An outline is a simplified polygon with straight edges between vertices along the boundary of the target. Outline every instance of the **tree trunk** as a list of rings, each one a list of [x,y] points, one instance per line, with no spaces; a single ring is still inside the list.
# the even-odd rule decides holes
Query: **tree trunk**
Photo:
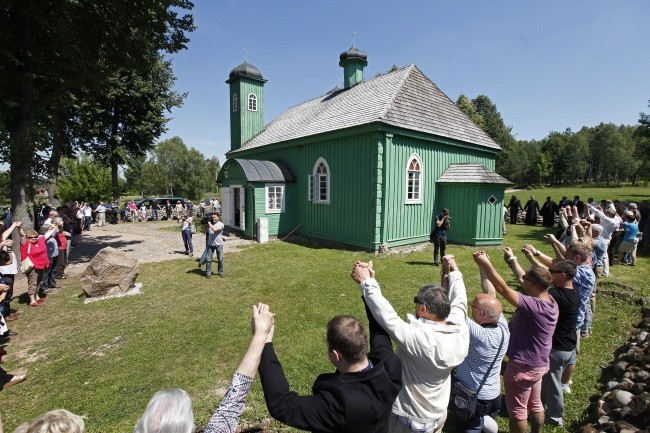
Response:
[[[48,175],[47,184],[47,188],[49,199],[50,206],[57,208],[61,205],[58,195],[58,173],[62,156],[63,147],[68,143],[65,144],[60,113],[55,113],[53,125],[53,143],[51,156],[47,164],[47,171]]]
[[[31,131],[34,121],[33,103],[34,95],[34,76],[32,60],[28,54],[31,50],[31,30],[28,17],[17,12],[16,17],[15,35],[17,43],[22,49],[18,51],[19,59],[22,66],[22,72],[13,78],[14,84],[17,88],[17,105],[12,111],[12,120],[9,124],[9,144],[10,184],[11,210],[14,221],[22,221],[24,230],[28,230],[33,227],[34,217],[31,205],[33,194],[32,164],[34,155],[34,146],[31,140]],[[15,249],[18,249],[18,231],[13,231]]]

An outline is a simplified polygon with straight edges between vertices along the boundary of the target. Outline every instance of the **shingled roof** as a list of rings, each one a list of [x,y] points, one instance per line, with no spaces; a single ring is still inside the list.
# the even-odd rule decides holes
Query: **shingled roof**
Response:
[[[451,164],[436,182],[439,183],[476,183],[487,184],[510,185],[513,183],[493,171],[489,171],[483,164],[477,163],[464,163],[462,164]]]
[[[289,140],[366,124],[379,121],[391,125],[470,143],[490,149],[500,150],[500,146],[475,124],[432,82],[414,65],[406,67],[361,83],[350,88],[332,92],[290,108],[270,123],[258,134],[245,143],[241,148],[229,151],[228,155],[243,151]]]

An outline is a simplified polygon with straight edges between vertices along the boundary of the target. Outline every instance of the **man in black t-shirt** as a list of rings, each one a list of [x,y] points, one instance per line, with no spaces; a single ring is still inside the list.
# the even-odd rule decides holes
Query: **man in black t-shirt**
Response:
[[[545,424],[563,426],[564,398],[561,378],[564,370],[574,357],[577,343],[576,325],[581,301],[579,290],[573,289],[573,279],[577,271],[576,264],[570,260],[553,260],[547,268],[551,274],[553,285],[548,292],[558,304],[559,315],[552,341],[552,347],[549,357],[549,371],[543,376],[541,396],[545,407]],[[508,260],[512,255],[512,250],[504,248],[506,260],[516,277],[521,281],[525,272],[516,260]],[[527,245],[521,250],[533,265],[545,266],[537,258],[542,254],[531,245]]]

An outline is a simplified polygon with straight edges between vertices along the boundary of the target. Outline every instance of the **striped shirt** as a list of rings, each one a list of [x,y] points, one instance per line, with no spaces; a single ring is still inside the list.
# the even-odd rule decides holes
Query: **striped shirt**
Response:
[[[496,360],[478,396],[479,400],[491,400],[499,396],[501,392],[500,383],[500,374],[501,362],[507,350],[510,332],[505,317],[501,315],[496,326],[482,326],[468,318],[467,321],[469,329],[470,339],[468,355],[462,363],[457,367],[456,374],[457,379],[474,390],[478,389],[488,368],[494,359],[503,335],[503,343]]]

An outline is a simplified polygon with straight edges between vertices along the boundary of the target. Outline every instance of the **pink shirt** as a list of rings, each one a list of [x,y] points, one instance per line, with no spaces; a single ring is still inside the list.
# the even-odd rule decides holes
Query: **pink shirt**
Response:
[[[20,248],[21,252],[21,261],[24,261],[29,256],[33,264],[35,269],[45,269],[49,267],[50,263],[49,259],[47,255],[47,250],[45,237],[41,235],[38,238],[36,243],[32,244],[29,240],[24,244],[22,244]]]

